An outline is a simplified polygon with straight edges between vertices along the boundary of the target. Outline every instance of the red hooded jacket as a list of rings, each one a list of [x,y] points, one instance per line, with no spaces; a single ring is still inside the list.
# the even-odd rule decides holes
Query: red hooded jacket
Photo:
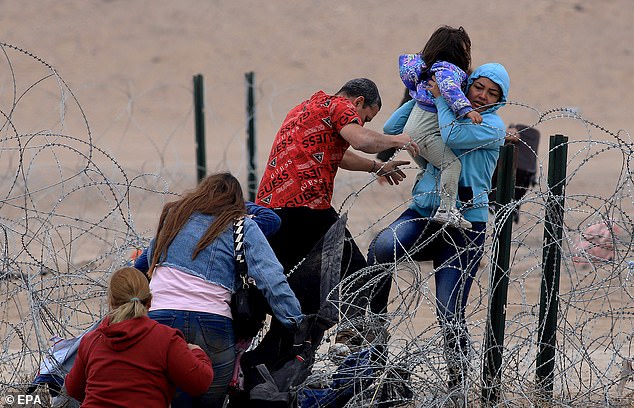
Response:
[[[210,360],[204,351],[197,349],[190,351],[180,331],[158,323],[145,316],[109,325],[109,318],[105,319],[96,330],[87,334],[82,338],[74,365],[65,380],[65,388],[70,396],[82,402],[82,407],[131,407],[135,406],[152,407],[167,407],[171,402],[176,386],[191,395],[200,395],[208,389],[213,379],[213,372]]]

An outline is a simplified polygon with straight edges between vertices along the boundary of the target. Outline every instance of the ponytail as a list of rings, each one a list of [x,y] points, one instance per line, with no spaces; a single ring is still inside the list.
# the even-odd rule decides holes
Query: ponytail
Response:
[[[148,310],[152,296],[149,289],[149,285],[146,277],[138,269],[131,267],[126,267],[116,271],[112,276],[108,290],[108,295],[111,308],[110,314],[110,323],[118,323],[126,320],[144,316],[147,316]]]

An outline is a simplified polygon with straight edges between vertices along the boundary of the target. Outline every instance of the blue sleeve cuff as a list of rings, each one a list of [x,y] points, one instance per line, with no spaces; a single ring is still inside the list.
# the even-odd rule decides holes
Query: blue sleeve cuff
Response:
[[[390,135],[397,135],[402,133],[405,125],[416,101],[412,99],[399,107],[388,119],[385,123],[383,129],[383,133]]]

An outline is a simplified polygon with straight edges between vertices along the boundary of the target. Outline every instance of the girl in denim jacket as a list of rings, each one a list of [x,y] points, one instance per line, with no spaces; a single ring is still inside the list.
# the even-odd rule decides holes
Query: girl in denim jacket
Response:
[[[237,179],[229,173],[222,173],[205,177],[197,187],[184,195],[180,200],[166,204],[163,209],[156,234],[148,250],[150,285],[154,299],[148,316],[164,324],[180,329],[188,342],[200,345],[208,354],[212,362],[215,375],[212,385],[202,397],[193,398],[177,390],[172,407],[195,406],[222,407],[233,372],[235,357],[235,342],[230,307],[231,295],[239,283],[235,267],[233,233],[233,221],[247,213],[241,187]],[[249,274],[254,280],[268,302],[275,317],[288,329],[295,330],[304,318],[298,301],[288,284],[281,265],[275,256],[264,235],[253,219],[246,217],[244,221],[244,252]]]

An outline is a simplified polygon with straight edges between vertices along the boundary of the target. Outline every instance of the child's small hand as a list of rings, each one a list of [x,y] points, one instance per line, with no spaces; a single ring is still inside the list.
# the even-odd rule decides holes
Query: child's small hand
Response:
[[[471,119],[472,123],[475,124],[481,124],[482,122],[482,117],[477,111],[473,110],[469,112],[466,115],[467,118]]]
[[[435,73],[427,83],[427,88],[435,98],[439,97],[441,94],[436,80]]]

